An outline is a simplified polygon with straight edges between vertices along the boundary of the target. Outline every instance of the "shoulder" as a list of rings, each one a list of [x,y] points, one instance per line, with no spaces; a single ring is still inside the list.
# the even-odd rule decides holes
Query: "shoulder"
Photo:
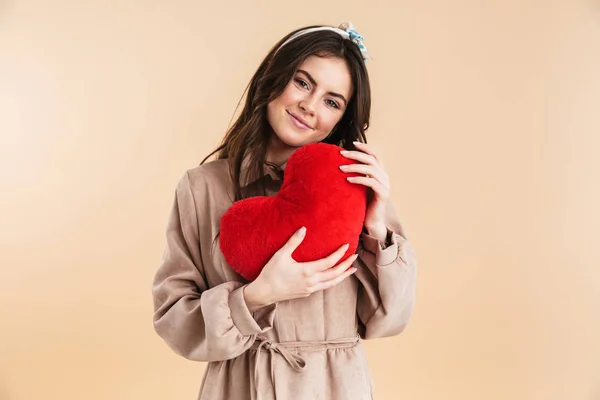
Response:
[[[228,162],[225,158],[208,162],[185,171],[178,184],[177,191],[186,191],[192,194],[194,198],[199,199],[204,198],[209,192],[211,195],[226,194],[230,186],[230,182]]]
[[[184,178],[187,176],[191,186],[207,184],[218,184],[222,185],[229,180],[228,159],[220,159],[208,162],[186,171]]]

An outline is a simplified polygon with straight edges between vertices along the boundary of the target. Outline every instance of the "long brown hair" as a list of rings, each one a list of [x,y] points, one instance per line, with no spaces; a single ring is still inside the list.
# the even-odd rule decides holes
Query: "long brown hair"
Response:
[[[330,135],[323,142],[337,145],[349,149],[353,149],[353,141],[366,142],[365,132],[369,126],[371,99],[370,83],[363,57],[357,44],[342,37],[337,33],[327,30],[308,33],[300,36],[280,48],[281,44],[298,31],[316,26],[308,26],[291,32],[283,38],[272,48],[255,73],[245,91],[247,95],[244,107],[235,122],[228,130],[220,145],[203,160],[202,164],[217,152],[217,159],[228,159],[230,173],[234,186],[235,201],[244,198],[242,187],[263,175],[265,159],[271,130],[267,117],[267,105],[282,94],[289,82],[305,59],[312,55],[323,57],[339,58],[345,60],[349,68],[353,85],[353,93],[344,114]],[[242,163],[249,156],[246,182],[240,182]]]

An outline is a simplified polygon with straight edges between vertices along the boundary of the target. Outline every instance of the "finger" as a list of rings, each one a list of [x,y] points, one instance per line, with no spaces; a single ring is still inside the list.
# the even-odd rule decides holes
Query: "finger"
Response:
[[[387,187],[377,180],[371,177],[365,177],[360,176],[356,177],[347,177],[347,179],[350,183],[357,184],[361,184],[368,187],[372,188],[375,193],[381,197],[387,198],[389,194]]]
[[[305,273],[307,276],[311,276],[317,273],[328,269],[335,265],[347,251],[349,244],[345,244],[339,248],[334,252],[328,256],[324,258],[315,261],[304,263]]]
[[[356,160],[365,164],[372,165],[378,165],[379,163],[377,159],[373,156],[369,154],[358,151],[353,151],[341,150],[341,155],[347,158]]]
[[[344,165],[340,166],[341,170],[346,173],[357,173],[369,176],[374,178],[382,183],[387,183],[388,179],[381,169],[382,168],[377,168],[373,166],[364,164],[352,164],[348,165]]]
[[[357,149],[370,155],[374,157],[377,161],[381,163],[382,159],[372,147],[365,143],[359,142],[353,142]]]
[[[309,288],[310,292],[315,292],[320,290],[324,290],[332,287],[338,284],[348,277],[356,272],[358,268],[352,267],[346,271],[341,275],[329,281],[321,282]]]
[[[285,255],[289,255],[291,257],[292,253],[297,249],[304,239],[306,235],[306,227],[302,227],[293,234],[279,251],[281,253]]]
[[[327,270],[317,273],[311,277],[314,285],[321,282],[325,282],[336,278],[343,273],[351,266],[358,256],[358,254],[355,254],[348,257],[342,262],[338,265]]]

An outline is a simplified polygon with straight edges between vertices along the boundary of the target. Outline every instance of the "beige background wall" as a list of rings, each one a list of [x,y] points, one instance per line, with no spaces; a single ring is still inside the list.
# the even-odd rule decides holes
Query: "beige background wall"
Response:
[[[1,181],[0,278],[0,399],[195,399],[205,365],[188,361],[173,354],[152,330],[150,283],[163,251],[165,226],[176,182],[187,168],[194,167],[218,143],[229,122],[242,91],[267,50],[288,31],[304,24],[354,21],[375,59],[369,65],[375,97],[370,141],[380,148],[393,182],[393,198],[419,257],[418,305],[409,328],[402,336],[366,343],[378,400],[476,400],[600,400],[600,259],[597,242],[600,225],[600,4],[596,1],[402,1],[285,2],[121,1],[0,1],[0,177]]]

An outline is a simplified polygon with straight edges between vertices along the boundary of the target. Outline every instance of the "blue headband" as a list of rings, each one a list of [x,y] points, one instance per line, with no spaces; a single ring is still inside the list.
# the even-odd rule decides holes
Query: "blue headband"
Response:
[[[305,29],[298,32],[293,35],[289,38],[278,48],[276,52],[282,47],[291,41],[302,35],[313,32],[326,30],[336,32],[345,39],[351,40],[353,42],[357,44],[362,54],[364,62],[365,61],[372,58],[369,54],[366,47],[364,45],[364,40],[363,36],[358,33],[354,28],[353,24],[349,22],[340,24],[338,28],[326,26],[310,28]]]

